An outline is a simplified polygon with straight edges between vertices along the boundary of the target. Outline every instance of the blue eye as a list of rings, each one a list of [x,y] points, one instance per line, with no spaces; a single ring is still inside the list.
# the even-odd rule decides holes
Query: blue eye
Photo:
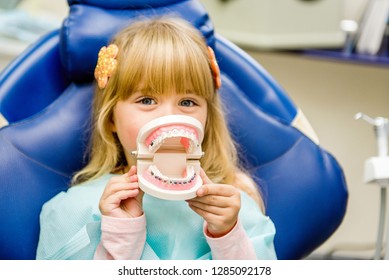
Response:
[[[180,101],[180,106],[188,107],[195,106],[196,104],[194,101],[187,99]]]
[[[156,104],[155,100],[152,98],[148,97],[144,97],[138,101],[140,104],[145,105],[152,105]]]

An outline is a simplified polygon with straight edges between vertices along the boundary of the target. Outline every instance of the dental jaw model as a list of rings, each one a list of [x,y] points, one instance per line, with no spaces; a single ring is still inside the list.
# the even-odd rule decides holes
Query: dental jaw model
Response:
[[[137,151],[132,153],[137,156],[137,171],[139,186],[146,193],[159,198],[169,200],[185,200],[195,197],[197,189],[202,185],[202,181],[200,177],[200,164],[199,160],[203,154],[201,147],[204,133],[203,128],[200,122],[192,117],[181,115],[169,115],[152,120],[143,126],[140,130],[137,139]]]

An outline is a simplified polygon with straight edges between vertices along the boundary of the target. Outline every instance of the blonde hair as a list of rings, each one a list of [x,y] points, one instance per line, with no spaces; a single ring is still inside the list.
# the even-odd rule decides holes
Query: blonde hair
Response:
[[[263,208],[263,202],[256,188],[252,188],[238,176],[243,171],[238,166],[237,150],[229,132],[225,119],[219,94],[216,92],[209,62],[207,45],[201,33],[191,25],[182,19],[165,17],[137,21],[116,35],[112,42],[118,46],[119,50],[117,58],[118,63],[116,69],[103,90],[97,89],[94,100],[93,121],[93,128],[89,153],[90,159],[89,163],[73,177],[73,185],[97,178],[106,173],[113,172],[126,168],[127,164],[123,150],[117,137],[111,130],[110,124],[112,119],[114,107],[119,100],[124,100],[142,87],[142,91],[146,90],[149,95],[168,94],[173,88],[176,92],[184,94],[189,89],[207,100],[208,111],[204,137],[202,148],[205,154],[201,161],[201,165],[211,180],[216,183],[222,183],[235,185],[250,194],[259,204]]]

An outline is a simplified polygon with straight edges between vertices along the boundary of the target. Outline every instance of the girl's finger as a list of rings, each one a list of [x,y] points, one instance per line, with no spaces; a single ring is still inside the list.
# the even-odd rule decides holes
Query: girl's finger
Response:
[[[200,172],[200,176],[203,182],[203,186],[205,184],[211,184],[213,183],[206,174],[204,170],[201,168]]]
[[[235,195],[239,192],[238,191],[235,187],[229,185],[221,184],[210,184],[208,185],[204,185],[198,189],[196,193],[198,197],[203,197],[209,195],[221,196],[228,197]]]
[[[106,207],[112,208],[108,205],[112,205],[115,208],[123,201],[129,198],[131,198],[135,197],[139,194],[139,190],[135,189],[136,190],[124,190],[117,193],[111,196],[101,199],[100,203],[100,207],[101,207],[108,208]]]
[[[130,190],[126,190],[120,191],[116,193],[114,193],[116,194],[110,197],[112,197],[112,201],[116,201],[113,203],[119,203],[123,200],[125,200],[131,197],[136,197],[139,193],[139,189],[134,189]]]
[[[229,207],[233,203],[230,198],[231,197],[227,197],[212,195],[207,195],[205,196],[199,197],[199,196],[194,198],[188,201],[192,201],[200,203],[214,206],[218,207],[223,208]]]
[[[132,165],[130,169],[127,173],[129,177],[130,177],[137,174],[137,167],[133,165],[133,167]]]
[[[120,191],[127,190],[132,190],[137,189],[139,188],[139,184],[137,183],[119,182],[117,183],[113,183],[106,187],[102,195],[102,199],[103,198],[113,195],[118,192]]]
[[[208,204],[205,204],[198,201],[189,201],[189,206],[194,210],[198,212],[201,211],[204,216],[206,212],[207,213],[218,216],[223,216],[223,215],[225,212],[225,208],[223,208],[216,206]]]

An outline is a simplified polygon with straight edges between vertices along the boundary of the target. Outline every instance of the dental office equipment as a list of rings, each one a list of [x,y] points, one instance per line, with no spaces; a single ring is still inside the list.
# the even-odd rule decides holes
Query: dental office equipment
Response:
[[[362,119],[374,126],[375,135],[377,140],[378,156],[369,158],[365,161],[364,180],[365,183],[377,183],[380,187],[381,197],[379,223],[377,236],[375,256],[374,259],[381,259],[381,254],[383,243],[383,238],[385,226],[386,196],[387,198],[386,191],[389,184],[389,166],[388,145],[389,119],[380,117],[372,118],[362,113],[357,113],[354,118],[357,120]],[[387,229],[386,244],[385,259],[389,259],[389,229]]]

